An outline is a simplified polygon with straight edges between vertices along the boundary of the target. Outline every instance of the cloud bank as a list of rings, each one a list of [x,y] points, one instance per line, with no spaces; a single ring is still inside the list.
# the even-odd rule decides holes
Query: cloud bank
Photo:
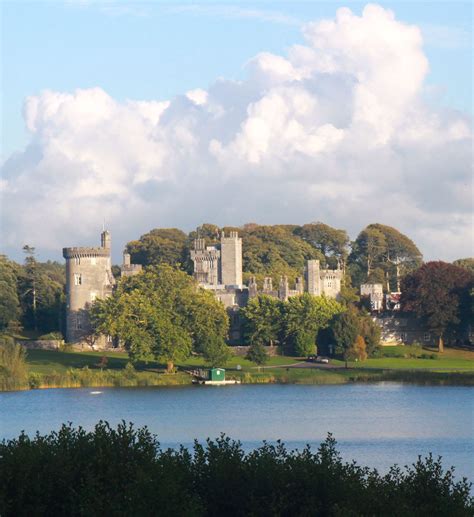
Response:
[[[286,57],[263,52],[248,61],[246,81],[217,80],[208,90],[197,89],[169,100],[117,102],[99,87],[70,93],[46,91],[25,100],[24,117],[32,138],[25,151],[12,155],[2,166],[2,232],[6,248],[19,248],[26,242],[52,252],[63,246],[95,242],[97,232],[105,218],[118,246],[154,227],[176,226],[189,229],[206,220],[217,224],[268,223],[300,223],[318,220],[349,230],[353,236],[370,221],[393,225],[413,238],[428,257],[452,259],[471,254],[472,206],[472,136],[469,118],[461,113],[433,108],[422,100],[424,81],[429,69],[419,28],[398,21],[392,12],[375,5],[367,5],[359,17],[346,8],[339,9],[334,19],[308,23],[303,29],[307,44],[290,47]]]

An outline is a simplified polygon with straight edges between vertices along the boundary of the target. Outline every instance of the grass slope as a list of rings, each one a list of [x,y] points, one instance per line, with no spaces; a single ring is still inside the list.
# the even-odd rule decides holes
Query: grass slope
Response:
[[[382,349],[383,357],[348,364],[349,368],[345,370],[343,361],[331,360],[331,366],[336,368],[315,367],[303,368],[296,367],[302,362],[301,358],[282,356],[270,357],[264,368],[259,368],[241,356],[233,356],[226,366],[228,378],[238,379],[245,383],[283,383],[332,384],[352,382],[373,382],[387,380],[428,384],[453,384],[474,385],[474,351],[447,349],[443,355],[433,350],[424,350],[418,347],[400,346]],[[193,379],[183,371],[207,366],[201,357],[193,356],[178,365],[179,373],[175,375],[166,375],[164,365],[154,362],[140,363],[133,369],[128,363],[127,354],[116,352],[29,350],[27,357],[29,376],[29,384],[24,387],[136,386],[148,386],[190,384]],[[108,359],[104,367],[103,360],[104,356]]]

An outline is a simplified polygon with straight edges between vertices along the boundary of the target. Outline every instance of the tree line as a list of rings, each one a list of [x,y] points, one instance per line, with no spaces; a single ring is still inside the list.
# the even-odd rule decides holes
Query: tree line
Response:
[[[369,224],[351,243],[345,230],[333,228],[323,223],[318,222],[304,225],[278,225],[268,226],[248,224],[240,228],[203,224],[197,230],[187,234],[177,229],[155,229],[126,245],[126,249],[132,256],[133,262],[143,264],[147,270],[166,265],[189,275],[193,270],[188,256],[196,236],[205,237],[209,245],[218,242],[221,231],[237,230],[244,240],[243,253],[244,279],[254,276],[260,284],[265,276],[271,276],[277,283],[281,275],[287,275],[291,280],[301,275],[306,259],[319,259],[323,267],[340,267],[345,272],[340,301],[344,306],[356,306],[358,320],[365,321],[358,294],[359,284],[365,282],[381,282],[385,291],[402,290],[402,309],[417,316],[438,336],[441,349],[444,336],[452,330],[462,334],[472,323],[472,291],[474,268],[474,258],[459,259],[452,264],[442,262],[422,263],[422,255],[413,241],[394,228],[379,224]],[[24,246],[25,259],[22,265],[0,255],[0,332],[7,331],[14,335],[25,329],[38,335],[64,331],[65,305],[65,267],[57,262],[37,262],[34,247]],[[291,315],[297,309],[308,315],[315,311],[311,301],[304,297],[288,302],[283,316],[281,307],[273,307],[272,302],[261,302],[260,311],[268,310],[278,314],[278,337],[266,341],[278,341],[294,352],[313,349],[328,350],[330,340],[337,348],[337,352],[346,356],[347,346],[338,345],[333,328],[338,316],[333,314],[329,323],[320,323],[317,317],[312,319],[319,325],[317,333],[313,331],[314,323],[300,327],[311,330],[292,331]],[[357,356],[371,355],[375,349],[365,330],[358,330],[354,337],[359,343]],[[248,309],[245,326],[247,339],[254,334],[255,344],[264,342],[250,325],[252,305]],[[220,338],[214,336],[205,348],[221,351]],[[358,327],[366,329],[367,323],[358,323]],[[119,268],[114,266],[115,275],[121,274]],[[366,344],[365,353],[361,341],[362,337]],[[193,338],[186,337],[185,342],[193,342]],[[125,286],[117,291],[122,296]],[[318,310],[323,311],[328,307],[320,306]]]
[[[264,364],[267,359],[264,345],[279,344],[283,353],[293,356],[304,357],[318,354],[329,355],[337,355],[347,360],[362,360],[377,354],[381,335],[380,327],[373,321],[369,313],[353,304],[345,305],[331,298],[316,297],[304,292],[302,296],[291,297],[287,302],[264,295],[251,299],[242,312],[245,339],[251,346],[247,357],[258,364]]]
[[[413,241],[394,228],[380,224],[369,224],[352,243],[345,230],[334,228],[321,222],[302,225],[259,225],[252,223],[237,227],[221,227],[211,224],[203,224],[196,230],[187,234],[178,229],[154,229],[126,245],[127,252],[131,254],[132,261],[144,266],[163,263],[175,265],[188,272],[192,272],[192,265],[189,258],[194,239],[198,236],[205,238],[209,246],[218,243],[221,232],[238,231],[244,241],[243,252],[243,265],[244,279],[248,280],[249,276],[256,276],[257,282],[261,282],[264,276],[271,276],[276,283],[282,275],[286,275],[292,281],[301,274],[307,260],[312,259],[320,260],[322,266],[334,269],[340,267],[346,274],[346,286],[358,287],[363,282],[382,282],[386,291],[396,290],[402,277],[422,264],[422,254]]]
[[[225,436],[201,443],[196,440],[192,448],[162,449],[156,437],[146,428],[137,429],[124,422],[113,428],[105,422],[99,422],[91,432],[65,424],[56,432],[30,437],[23,432],[17,439],[0,442],[0,515],[7,517],[46,515],[99,516],[105,515],[138,516],[142,515],[231,516],[350,516],[449,516],[465,517],[473,515],[474,503],[470,490],[472,485],[465,479],[455,480],[453,468],[445,470],[440,460],[429,456],[403,468],[393,465],[386,474],[343,460],[331,435],[315,451],[308,446],[299,451],[289,451],[282,442],[266,443],[251,451],[244,451],[241,444]]]
[[[0,332],[6,330],[12,334],[20,334],[23,330],[32,331],[37,335],[64,331],[65,303],[65,266],[57,262],[48,261],[44,262],[37,261],[34,248],[26,245],[23,249],[26,257],[22,265],[8,259],[5,255],[0,255]]]

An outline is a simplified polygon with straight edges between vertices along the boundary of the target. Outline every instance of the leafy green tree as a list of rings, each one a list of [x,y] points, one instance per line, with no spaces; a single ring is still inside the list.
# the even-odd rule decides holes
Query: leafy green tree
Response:
[[[349,307],[347,311],[336,316],[331,326],[335,343],[335,350],[336,354],[341,355],[346,360],[350,359],[352,350],[360,329],[360,323],[358,313],[356,307]]]
[[[445,262],[439,261],[426,263],[416,271],[406,276],[402,282],[401,306],[402,310],[414,313],[417,317],[421,318],[425,324],[438,338],[438,352],[444,352],[444,336],[447,330],[468,324],[471,316],[471,299],[470,294],[474,284],[474,275],[467,270]]]
[[[246,359],[253,362],[259,366],[266,364],[268,361],[268,355],[264,345],[260,342],[253,342],[250,346],[248,351],[246,355]]]
[[[34,249],[26,245],[24,249],[27,254],[24,265],[20,270],[18,276],[18,289],[22,312],[22,322],[25,328],[40,331],[44,333],[62,330],[64,322],[65,302],[65,266],[56,262],[38,262],[35,257]]]
[[[366,345],[366,352],[369,357],[376,355],[380,347],[381,333],[381,328],[372,318],[369,314],[361,314],[359,322],[359,331],[360,335],[364,338]]]
[[[293,338],[294,348],[294,352],[296,356],[301,357],[306,357],[317,353],[316,337],[314,333],[306,331],[301,329],[295,333]]]
[[[257,342],[266,345],[270,345],[279,340],[282,331],[283,321],[282,314],[283,306],[281,301],[272,297],[262,295],[250,300],[245,308],[241,309],[244,320],[244,331],[247,342],[253,343]]]
[[[23,250],[26,255],[24,266],[24,287],[21,294],[25,303],[24,313],[24,317],[26,321],[26,325],[35,330],[38,330],[37,313],[37,295],[38,273],[37,262],[35,256],[35,248],[28,245],[24,245]]]
[[[315,349],[316,337],[320,329],[327,327],[334,316],[342,312],[344,309],[342,305],[334,299],[323,297],[316,297],[306,293],[300,296],[291,297],[284,305],[283,313],[284,325],[284,335],[286,344],[291,347],[294,353],[305,343],[304,349],[308,350],[309,336],[312,336],[312,348]]]
[[[215,335],[204,337],[201,346],[200,344],[200,349],[207,363],[212,367],[225,366],[232,356],[232,353],[230,347],[226,345],[224,339]]]
[[[383,283],[387,292],[393,289],[400,290],[400,281],[403,276],[419,267],[422,262],[422,254],[411,239],[392,227],[380,224],[370,224],[360,233],[352,246],[352,251],[349,259],[354,285],[358,285],[366,281]]]
[[[343,230],[333,228],[321,222],[306,224],[301,227],[297,227],[294,231],[294,233],[320,251],[330,265],[335,268],[338,262],[342,270],[344,268],[348,253],[349,238],[347,232]],[[336,263],[331,264],[333,257]]]
[[[376,268],[383,260],[387,245],[385,235],[379,229],[370,227],[370,225],[359,233],[358,237],[352,245],[352,251],[349,260],[355,271],[359,270],[359,274],[356,274],[356,285],[366,281],[374,280],[372,274]]]
[[[132,262],[146,266],[150,265],[167,264],[180,267],[186,264],[189,259],[186,246],[187,238],[186,234],[177,228],[163,229],[154,229],[140,237],[139,240],[129,242],[126,247],[126,251],[131,255]]]
[[[387,292],[394,286],[399,293],[401,277],[421,266],[422,262],[422,254],[413,241],[399,231],[392,227],[380,224],[371,224],[370,228],[379,230],[385,236],[386,244],[386,250],[383,259],[383,268],[385,272],[387,287]]]
[[[216,353],[216,345],[221,346],[228,330],[228,318],[224,308],[211,294],[199,288],[191,277],[185,273],[166,265],[151,267],[142,274],[123,279],[111,297],[96,302],[91,309],[91,320],[95,329],[99,332],[113,336],[124,343],[133,361],[155,359],[166,362],[168,370],[172,371],[176,362],[188,358],[192,350],[210,354]],[[208,347],[211,342],[213,353]]]
[[[460,267],[469,271],[474,274],[474,258],[469,257],[469,258],[458,259],[453,262],[453,265]]]
[[[7,328],[10,322],[17,321],[20,319],[21,313],[20,304],[17,289],[17,279],[19,266],[8,260],[6,256],[0,254],[0,330]]]

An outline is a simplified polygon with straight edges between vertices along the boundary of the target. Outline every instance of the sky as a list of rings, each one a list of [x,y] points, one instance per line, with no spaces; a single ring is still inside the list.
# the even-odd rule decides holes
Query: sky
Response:
[[[472,255],[472,6],[470,2],[285,2],[195,3],[71,1],[1,3],[1,251],[20,261],[23,244],[35,245],[40,259],[61,259],[61,247],[96,244],[104,221],[112,233],[115,261],[127,242],[156,227],[179,227],[187,231],[206,221],[221,225],[324,222],[348,230],[353,239],[365,225],[376,222],[395,226],[416,242],[426,258],[449,260]]]

